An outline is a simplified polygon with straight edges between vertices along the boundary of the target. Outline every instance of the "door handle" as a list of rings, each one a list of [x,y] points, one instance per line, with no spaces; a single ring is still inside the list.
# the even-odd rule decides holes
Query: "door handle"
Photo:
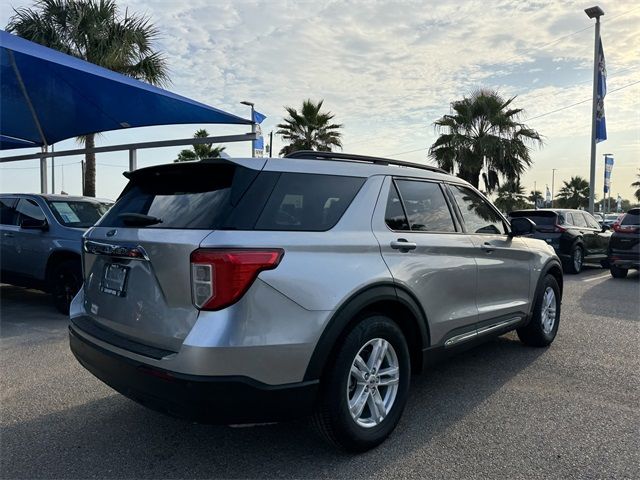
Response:
[[[399,250],[402,252],[407,252],[411,250],[413,250],[417,248],[417,244],[412,242],[409,242],[405,239],[401,238],[396,241],[392,241],[390,245],[392,247],[391,248]]]
[[[482,244],[480,248],[485,252],[488,253],[495,251],[496,247],[487,242],[486,242]]]

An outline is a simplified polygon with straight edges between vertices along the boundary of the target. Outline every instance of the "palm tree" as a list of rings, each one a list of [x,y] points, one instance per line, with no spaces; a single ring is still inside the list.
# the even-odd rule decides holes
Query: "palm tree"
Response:
[[[158,32],[147,17],[134,15],[125,10],[124,15],[120,13],[115,0],[37,0],[32,8],[17,8],[5,29],[26,39],[80,58],[109,69],[157,85],[162,85],[168,82],[168,73],[166,61],[163,56],[152,48],[152,43],[158,38]],[[95,153],[87,153],[84,188],[84,195],[95,196]],[[88,134],[78,140],[88,148],[95,147],[95,134]]]
[[[633,187],[637,187],[636,192],[635,190],[634,195],[639,202],[640,200],[640,174],[637,175],[637,176],[639,180],[632,183],[631,186]]]
[[[540,201],[544,201],[544,198],[542,192],[537,190],[532,190],[527,198],[534,206],[535,207],[539,202]]]
[[[507,213],[517,209],[527,208],[527,206],[524,187],[521,186],[519,180],[511,181],[513,180],[508,180],[497,188],[497,197],[494,203],[502,212]]]
[[[563,180],[563,185],[556,197],[559,199],[559,206],[566,208],[574,208],[587,207],[589,200],[589,182],[580,176],[573,176],[568,182]]]
[[[290,143],[280,150],[280,155],[286,155],[298,150],[332,151],[332,147],[342,147],[340,130],[341,124],[330,123],[335,116],[330,112],[320,112],[324,99],[315,104],[310,98],[303,102],[300,112],[290,107],[285,107],[288,114],[283,123],[276,125],[280,129],[275,133]]]
[[[225,150],[224,146],[215,147],[211,144],[196,144],[190,149],[185,149],[180,152],[174,162],[181,162],[186,161],[201,160],[209,158],[217,158],[221,157],[221,153]],[[194,133],[194,138],[205,138],[209,136],[207,130],[203,129],[199,129]]]
[[[517,121],[524,110],[510,106],[516,97],[505,100],[495,91],[481,89],[462,99],[451,103],[452,113],[444,116],[433,123],[440,136],[429,149],[429,156],[441,168],[452,173],[457,169],[458,177],[465,179],[477,188],[482,170],[486,172],[484,176],[486,192],[491,192],[497,187],[501,176],[507,180],[516,181],[532,163],[529,151],[533,145],[543,145],[540,133]]]

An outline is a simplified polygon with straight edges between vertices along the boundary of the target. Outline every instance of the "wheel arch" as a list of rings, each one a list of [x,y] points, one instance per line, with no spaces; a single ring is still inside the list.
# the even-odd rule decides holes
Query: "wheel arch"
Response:
[[[558,284],[560,292],[560,302],[563,294],[563,272],[561,263],[556,259],[550,259],[543,267],[538,278],[534,296],[531,302],[529,317],[532,318],[537,298],[541,293],[541,288],[544,278],[549,274],[553,276]]]
[[[407,341],[411,357],[412,371],[417,372],[421,371],[423,363],[422,358],[422,351],[430,345],[429,329],[426,317],[419,303],[412,294],[403,288],[389,282],[372,285],[364,288],[349,297],[336,311],[327,324],[313,352],[305,373],[304,380],[313,380],[321,378],[327,365],[334,354],[341,341],[365,314],[375,312],[387,315],[396,322],[402,331]]]

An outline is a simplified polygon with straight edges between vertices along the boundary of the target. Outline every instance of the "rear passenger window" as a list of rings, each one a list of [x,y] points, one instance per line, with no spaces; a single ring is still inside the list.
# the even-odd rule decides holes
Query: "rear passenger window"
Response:
[[[326,231],[333,227],[342,216],[365,181],[365,178],[329,175],[290,173],[282,173],[268,201],[255,226],[256,230],[311,231]]]
[[[575,212],[572,214],[574,222],[574,225],[580,227],[587,227],[587,224],[585,219],[583,215],[579,212]]]
[[[505,224],[500,216],[484,198],[468,188],[456,185],[451,185],[451,190],[459,207],[461,213],[465,224],[467,233],[496,234],[506,234]]]
[[[410,230],[410,229],[402,204],[395,185],[392,181],[386,207],[385,220],[387,226],[393,230],[399,231],[406,230]]]
[[[0,198],[0,224],[5,225],[17,225],[17,217],[14,205],[16,200],[13,198]]]
[[[564,214],[566,221],[565,223],[569,225],[574,225],[574,221],[572,213],[566,212]]]
[[[396,182],[407,216],[411,231],[445,232],[455,232],[455,228],[452,217],[441,187],[436,183],[422,181],[404,180],[397,180]]]

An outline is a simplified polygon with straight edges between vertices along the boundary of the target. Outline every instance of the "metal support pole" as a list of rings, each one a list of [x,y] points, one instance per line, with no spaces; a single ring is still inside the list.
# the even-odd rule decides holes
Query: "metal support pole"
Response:
[[[534,181],[534,190],[533,194],[534,200],[534,210],[536,210],[538,209],[537,200],[537,189],[536,187],[537,183],[538,182]]]
[[[40,189],[42,194],[46,194],[48,186],[47,183],[47,157],[41,157],[40,160]],[[43,152],[47,152],[47,146],[42,147]]]
[[[84,194],[85,188],[85,160],[82,160],[81,163],[81,177],[82,191]]]
[[[55,194],[55,158],[53,155],[51,158],[51,193]],[[54,151],[54,145],[52,145],[51,148],[52,154]]]
[[[129,171],[133,171],[137,169],[137,150],[135,149],[130,149],[129,152]]]
[[[598,75],[599,67],[598,63],[600,34],[600,15],[595,17],[596,21],[595,26],[594,56],[593,73],[592,111],[591,145],[590,170],[590,176],[589,205],[588,210],[592,215],[594,212],[595,187],[596,177],[596,118],[598,98]]]
[[[272,158],[272,153],[273,135],[273,131],[270,132],[269,149],[269,157]]]

